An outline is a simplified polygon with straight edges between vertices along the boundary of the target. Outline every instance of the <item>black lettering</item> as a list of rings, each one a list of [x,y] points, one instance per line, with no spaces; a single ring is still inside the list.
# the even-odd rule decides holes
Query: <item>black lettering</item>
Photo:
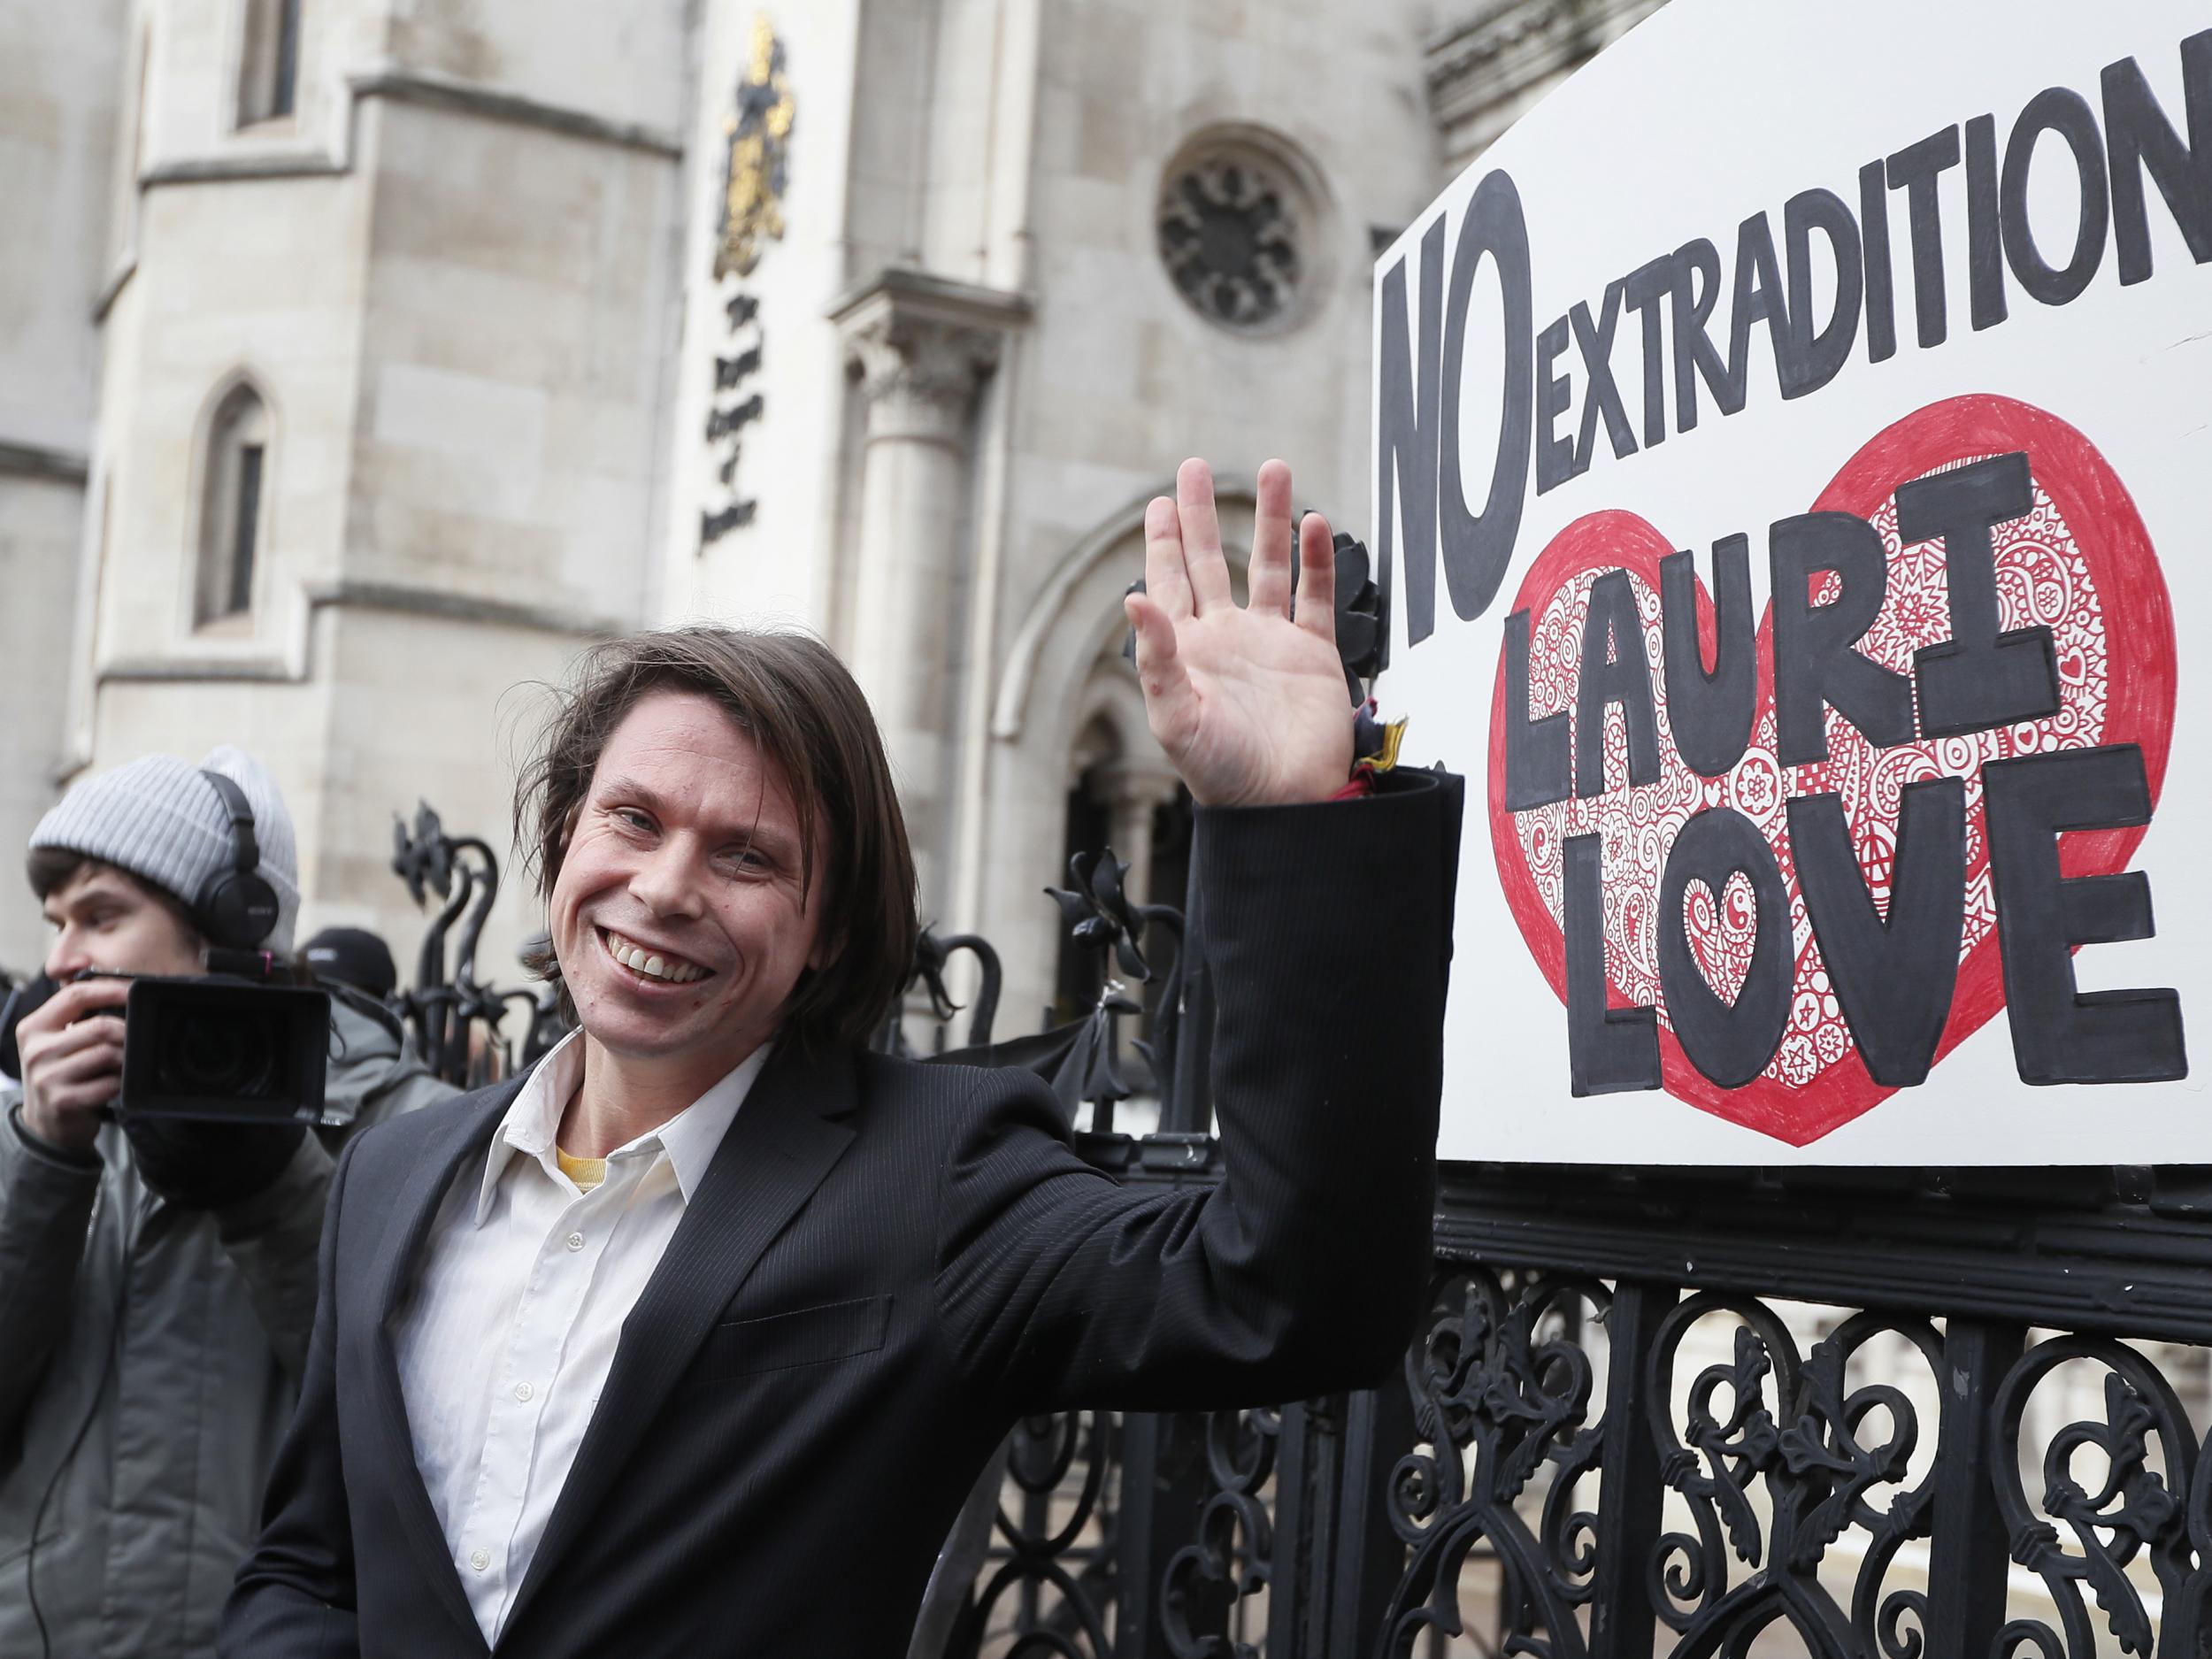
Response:
[[[1786,805],[1795,872],[1822,960],[1867,1071],[1877,1083],[1897,1088],[1924,1082],[1942,1035],[1955,993],[1964,912],[1965,823],[1963,780],[1940,777],[1911,783],[1902,789],[1886,918],[1878,912],[1863,874],[1839,794],[1832,792],[1791,798]]]
[[[1732,302],[1729,359],[1725,390],[1716,393],[1723,416],[1738,412],[1744,405],[1749,365],[1749,334],[1754,322],[1764,319],[1768,324],[1779,381],[1786,378],[1788,334],[1783,286],[1766,214],[1761,212],[1744,220],[1739,227]]]
[[[2072,960],[2073,947],[2148,938],[2154,933],[2148,878],[2139,871],[2070,879],[2061,875],[2058,836],[2068,831],[2132,826],[2148,822],[2151,806],[2141,750],[2130,743],[1991,761],[1984,765],[1985,814],[2008,1015],[2017,1071],[2028,1085],[2177,1080],[2188,1075],[2179,998],[2171,988],[2078,992]]]
[[[1571,375],[1552,370],[1570,342],[1570,319],[1563,315],[1544,328],[1537,339],[1535,357],[1536,492],[1540,495],[1574,477],[1582,468],[1578,465],[1573,438],[1555,434],[1557,419],[1571,406]]]
[[[1378,507],[1378,568],[1386,616],[1392,574],[1401,486],[1402,489],[1409,641],[1417,644],[1432,632],[1438,461],[1438,417],[1445,223],[1440,217],[1423,234],[1420,244],[1418,359],[1409,345],[1404,258],[1385,273],[1380,292],[1375,495]]]
[[[1968,259],[1970,325],[1976,332],[2004,321],[2008,312],[2003,279],[2003,261],[1993,118],[1986,114],[1970,119],[1963,127],[1967,203]]]
[[[1605,951],[1601,836],[1588,833],[1565,839],[1563,902],[1571,1092],[1577,1097],[1663,1087],[1655,1011],[1650,1006],[1609,1009]]]
[[[1823,762],[1828,754],[1824,710],[1832,705],[1878,747],[1890,747],[1914,740],[1912,687],[1907,677],[1875,662],[1854,648],[1881,611],[1886,589],[1886,562],[1880,537],[1870,524],[1852,514],[1830,511],[1798,515],[1775,522],[1770,530],[1771,607],[1778,758],[1786,766]],[[1831,571],[1839,578],[1841,592],[1831,603],[1814,605],[1809,596],[1812,577]]]
[[[757,392],[736,404],[710,409],[704,435],[709,442],[718,442],[739,433],[746,426],[761,418],[764,406],[764,395]]]
[[[1710,241],[1700,238],[1679,248],[1674,256],[1671,314],[1677,431],[1692,431],[1698,421],[1694,376],[1701,374],[1716,396],[1724,400],[1730,370],[1711,342],[1706,326],[1718,298],[1720,269],[1717,253]]]
[[[762,347],[757,344],[732,357],[715,356],[715,385],[718,391],[732,390],[761,368]]]
[[[2142,177],[2149,173],[2197,264],[2212,261],[2212,29],[2184,39],[2180,48],[2188,143],[2185,145],[2152,93],[2139,64],[2131,57],[2107,66],[2101,74],[2113,224],[2120,281],[2124,286],[2145,280],[2152,274],[2153,261]]]
[[[718,511],[701,513],[700,547],[702,550],[731,531],[752,524],[757,507],[757,500],[749,500],[732,502]]]
[[[1789,1024],[1793,972],[1788,898],[1773,852],[1752,821],[1732,808],[1716,806],[1692,816],[1677,834],[1664,869],[1657,920],[1659,973],[1669,1018],[1686,1055],[1703,1077],[1722,1088],[1740,1087],[1755,1079],[1771,1060]],[[1688,942],[1684,923],[1687,889],[1693,879],[1704,882],[1717,909],[1724,903],[1727,884],[1739,872],[1750,882],[1756,910],[1752,957],[1732,1002],[1724,1002],[1706,979]]]
[[[1885,163],[1878,160],[1866,164],[1860,171],[1860,223],[1863,243],[1865,288],[1864,303],[1869,362],[1879,364],[1895,354],[1893,291],[1887,214],[1887,194]]]
[[[2025,292],[2043,304],[2058,305],[2070,302],[2086,288],[2101,261],[2107,240],[2108,216],[2105,158],[2094,114],[2085,99],[2070,89],[2051,87],[2035,96],[2023,110],[2012,130],[2004,161],[2001,191],[2004,250],[2014,274]],[[2079,184],[2078,219],[2068,263],[2061,268],[2050,265],[2035,244],[2028,212],[2028,181],[2037,142],[2045,130],[2059,134],[2072,153]]]
[[[1601,414],[1613,453],[1617,460],[1635,453],[1638,447],[1609,362],[1619,317],[1624,283],[1617,280],[1605,289],[1599,318],[1594,322],[1587,301],[1578,302],[1570,313],[1576,344],[1584,366],[1587,389],[1577,445],[1575,469],[1579,473],[1589,466],[1594,444],[1596,422]]]
[[[1563,800],[1571,794],[1569,714],[1564,708],[1539,720],[1530,718],[1530,613],[1523,609],[1509,614],[1504,623],[1506,706],[1503,717],[1506,754],[1506,804],[1509,811],[1520,812]]]
[[[1662,357],[1660,301],[1673,293],[1675,286],[1675,257],[1662,256],[1640,267],[1625,280],[1626,309],[1639,313],[1640,324],[1642,383],[1643,442],[1647,449],[1663,442],[1666,435],[1664,381]]]
[[[1947,331],[1938,180],[1940,173],[1959,163],[1959,128],[1953,125],[1888,157],[1887,177],[1891,189],[1905,189],[1912,259],[1917,342],[1924,349],[1942,343]]]
[[[1781,394],[1785,400],[1801,396],[1827,384],[1840,370],[1856,340],[1863,288],[1863,265],[1858,228],[1848,206],[1832,191],[1817,188],[1793,196],[1784,207],[1787,277],[1787,350],[1777,349]],[[1811,237],[1816,229],[1827,241],[1836,273],[1835,306],[1828,320],[1816,331],[1814,326]]]
[[[1647,785],[1658,780],[1659,761],[1650,665],[1633,586],[1626,570],[1612,570],[1593,582],[1582,634],[1575,706],[1576,794],[1587,798],[1606,791],[1605,733],[1607,705],[1617,703],[1622,707],[1625,728],[1629,786]]]
[[[1509,174],[1494,170],[1479,183],[1466,211],[1454,254],[1445,314],[1440,403],[1439,523],[1443,563],[1451,602],[1459,618],[1471,621],[1485,613],[1496,594],[1516,543],[1527,489],[1532,432],[1532,306],[1528,237],[1520,199]],[[1498,448],[1485,505],[1479,512],[1470,512],[1462,478],[1458,430],[1466,314],[1475,272],[1486,254],[1496,263],[1503,317]],[[1418,596],[1409,581],[1409,641],[1425,638],[1429,627],[1414,632],[1416,598],[1425,598],[1425,615],[1432,622],[1432,580]]]
[[[2015,451],[1911,481],[1895,491],[1899,536],[1902,544],[1942,540],[1951,630],[1949,641],[1916,650],[1914,672],[1923,735],[1954,737],[2057,713],[2062,700],[2051,629],[2042,625],[2001,632],[1991,528],[2032,511],[2034,497],[2027,456]]]
[[[1734,534],[1714,544],[1714,666],[1706,670],[1700,642],[1696,572],[1693,556],[1686,550],[1670,554],[1661,564],[1663,657],[1668,713],[1674,746],[1686,764],[1705,778],[1724,776],[1743,755],[1753,727],[1756,706],[1755,619],[1753,612],[1747,537]]]

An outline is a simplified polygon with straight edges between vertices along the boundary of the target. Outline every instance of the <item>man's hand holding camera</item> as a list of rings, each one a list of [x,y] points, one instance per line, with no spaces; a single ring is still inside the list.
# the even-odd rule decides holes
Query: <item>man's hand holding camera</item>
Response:
[[[83,979],[65,986],[19,1023],[16,1037],[22,1066],[21,1121],[25,1129],[41,1143],[64,1155],[81,1158],[91,1154],[104,1112],[120,1088],[125,1033],[122,1012],[130,981],[125,977],[103,976]]]
[[[134,976],[89,972],[63,987],[20,1022],[16,1035],[23,1069],[22,1125],[33,1137],[65,1156],[91,1156],[99,1126],[121,1091],[127,1038],[124,1008]],[[141,1177],[150,1190],[181,1208],[223,1209],[266,1188],[283,1171],[305,1133],[301,1124],[279,1121],[208,1122],[133,1112],[121,1118]]]

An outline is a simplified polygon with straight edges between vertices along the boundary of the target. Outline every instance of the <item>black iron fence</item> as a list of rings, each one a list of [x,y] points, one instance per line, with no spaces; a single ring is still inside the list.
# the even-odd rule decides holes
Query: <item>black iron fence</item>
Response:
[[[1399,1379],[1371,1393],[1210,1415],[1040,1419],[1016,1434],[988,1550],[944,1651],[949,1655],[1818,1655],[1822,1659],[2046,1659],[2212,1654],[2212,1458],[2200,1457],[2212,1318],[2212,1227],[2194,1171],[2069,1171],[2063,1176],[1685,1179],[1679,1174],[1460,1166],[1444,1182],[1431,1313]],[[1132,1180],[1205,1180],[1213,1166],[1180,1141],[1095,1148]]]
[[[1022,1424],[964,1517],[918,1633],[914,1659],[1339,1659],[1521,1654],[1544,1658],[2090,1659],[2090,1655],[2212,1655],[2212,1455],[2200,1455],[2212,1373],[2212,1171],[2186,1169],[1764,1171],[1459,1165],[1442,1171],[1430,1311],[1398,1377],[1371,1392],[1204,1415],[1069,1414]],[[1132,1183],[1195,1184],[1218,1178],[1188,1042],[1171,1031],[1148,1056],[1164,1129],[1147,1137],[1079,1132],[1085,1156]],[[1113,1019],[1133,1005],[1110,976],[1094,1017],[997,1056],[1055,1075],[1071,1112],[1094,1099],[1104,1121],[1128,1091],[1114,1064]],[[1123,953],[1149,911],[1125,903],[1110,853],[1077,869],[1063,918],[1127,973],[1151,971]],[[1202,941],[1183,975],[1186,1031],[1203,1032]]]

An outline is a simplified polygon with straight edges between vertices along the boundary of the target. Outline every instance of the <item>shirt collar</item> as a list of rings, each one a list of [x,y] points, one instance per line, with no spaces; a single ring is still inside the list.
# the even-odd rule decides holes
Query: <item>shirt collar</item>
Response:
[[[585,1052],[580,1031],[572,1031],[549,1051],[518,1092],[490,1144],[474,1208],[473,1225],[481,1225],[491,1210],[499,1181],[517,1155],[555,1168],[553,1150],[561,1117],[582,1080]],[[677,1116],[610,1154],[610,1159],[655,1148],[667,1155],[683,1201],[687,1204],[773,1048],[766,1042]]]

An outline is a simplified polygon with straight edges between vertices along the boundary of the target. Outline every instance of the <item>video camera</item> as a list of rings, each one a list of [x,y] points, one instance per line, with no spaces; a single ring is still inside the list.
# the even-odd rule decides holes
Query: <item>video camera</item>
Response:
[[[116,1118],[200,1119],[248,1124],[319,1123],[322,1114],[330,1028],[330,997],[324,990],[292,982],[274,955],[257,948],[274,928],[280,912],[276,893],[257,872],[259,854],[252,809],[239,784],[220,772],[202,770],[230,823],[232,857],[211,875],[191,906],[195,920],[211,943],[204,963],[210,972],[196,976],[131,976],[126,1000],[124,1056]]]
[[[331,1017],[329,995],[319,988],[275,982],[276,972],[265,954],[211,950],[209,975],[134,977],[125,1004],[124,1059],[116,1116],[201,1119],[243,1123],[319,1123],[323,1108]]]

